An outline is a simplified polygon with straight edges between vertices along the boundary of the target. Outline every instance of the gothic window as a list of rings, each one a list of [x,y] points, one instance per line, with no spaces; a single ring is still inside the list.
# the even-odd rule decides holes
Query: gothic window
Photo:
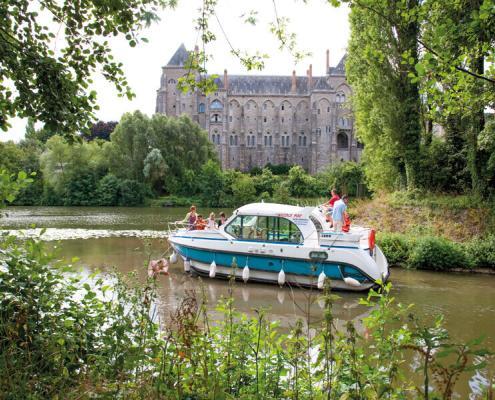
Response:
[[[210,122],[215,123],[221,122],[222,120],[221,115],[219,114],[212,114],[211,119],[210,117]]]
[[[168,82],[170,84],[174,84],[177,82],[173,79],[169,79]]]
[[[318,107],[317,114],[320,114],[321,111]]]
[[[265,123],[267,122],[267,118],[265,116],[263,119],[264,124]]]
[[[286,138],[286,146],[288,147],[290,144],[290,139],[288,135]]]
[[[343,132],[340,132],[337,136],[337,149],[348,149],[349,145],[349,142],[347,134]]]
[[[340,118],[339,121],[340,125],[343,126],[344,126],[344,118]]]
[[[264,145],[267,146],[268,144],[268,137],[266,136],[264,136]]]
[[[230,146],[233,146],[234,142],[233,136],[231,134],[230,139]]]
[[[284,104],[281,105],[281,110],[283,111],[285,108]]]
[[[269,146],[272,146],[272,136],[269,136]]]
[[[232,115],[230,115],[229,118],[229,122],[232,122]]]
[[[251,136],[248,135],[247,138],[247,146],[251,146]]]
[[[307,144],[307,139],[305,135],[303,138],[303,146],[306,146]]]
[[[331,112],[330,111],[330,107],[327,107],[327,113]]]
[[[256,144],[256,137],[254,136],[252,136],[252,145],[255,146]]]
[[[343,104],[346,100],[346,98],[345,94],[341,94],[341,101]]]
[[[265,102],[263,105],[263,109],[266,110],[267,109],[267,105]]]
[[[210,105],[210,110],[222,110],[223,108],[223,107],[222,103],[218,100],[214,100]]]
[[[236,147],[238,144],[238,137],[236,134],[234,137],[234,143]]]
[[[298,145],[301,146],[302,146],[302,136],[299,136],[298,141]]]

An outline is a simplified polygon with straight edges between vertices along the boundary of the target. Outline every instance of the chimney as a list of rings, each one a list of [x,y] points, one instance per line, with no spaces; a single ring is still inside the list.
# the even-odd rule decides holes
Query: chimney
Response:
[[[226,90],[228,90],[228,82],[227,69],[224,69],[224,77],[223,82],[225,91]]]
[[[330,65],[330,60],[329,49],[327,49],[326,52],[326,74],[328,74]]]
[[[312,64],[309,65],[308,76],[308,89],[311,89],[313,85],[312,72]]]
[[[292,73],[291,87],[291,91],[292,93],[296,93],[297,89],[296,84],[296,72],[294,69]]]

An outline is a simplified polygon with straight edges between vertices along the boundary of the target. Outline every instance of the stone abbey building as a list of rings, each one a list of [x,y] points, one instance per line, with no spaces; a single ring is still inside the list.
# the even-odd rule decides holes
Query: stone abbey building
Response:
[[[267,76],[229,75],[225,69],[223,77],[215,79],[218,87],[216,92],[206,96],[200,92],[182,93],[177,87],[178,79],[188,72],[183,68],[190,54],[182,43],[162,71],[160,88],[157,92],[156,112],[172,116],[187,114],[208,132],[210,139],[215,146],[223,169],[231,168],[246,171],[254,167],[262,167],[268,164],[298,164],[312,174],[325,168],[328,164],[345,160],[359,160],[362,149],[353,134],[353,116],[348,104],[351,89],[346,82],[344,67],[345,55],[335,67],[330,67],[329,51],[326,52],[326,76],[313,76],[311,64],[305,76],[296,76],[294,71],[291,76]]]

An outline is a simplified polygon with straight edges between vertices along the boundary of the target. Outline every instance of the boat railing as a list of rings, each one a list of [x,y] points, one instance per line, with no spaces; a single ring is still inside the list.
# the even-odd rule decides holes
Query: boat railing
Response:
[[[172,221],[167,223],[167,235],[169,236],[175,233],[180,230],[184,230],[188,228],[188,223],[183,221]]]

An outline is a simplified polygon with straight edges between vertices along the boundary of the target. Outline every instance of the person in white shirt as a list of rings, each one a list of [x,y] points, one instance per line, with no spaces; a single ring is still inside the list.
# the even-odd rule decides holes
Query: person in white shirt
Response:
[[[333,211],[332,212],[333,228],[335,232],[342,232],[342,228],[344,220],[344,212],[346,211],[348,202],[348,196],[343,194],[342,198],[334,203]]]
[[[216,223],[215,220],[215,213],[211,212],[207,221],[206,229],[211,230],[217,229],[218,228]]]

